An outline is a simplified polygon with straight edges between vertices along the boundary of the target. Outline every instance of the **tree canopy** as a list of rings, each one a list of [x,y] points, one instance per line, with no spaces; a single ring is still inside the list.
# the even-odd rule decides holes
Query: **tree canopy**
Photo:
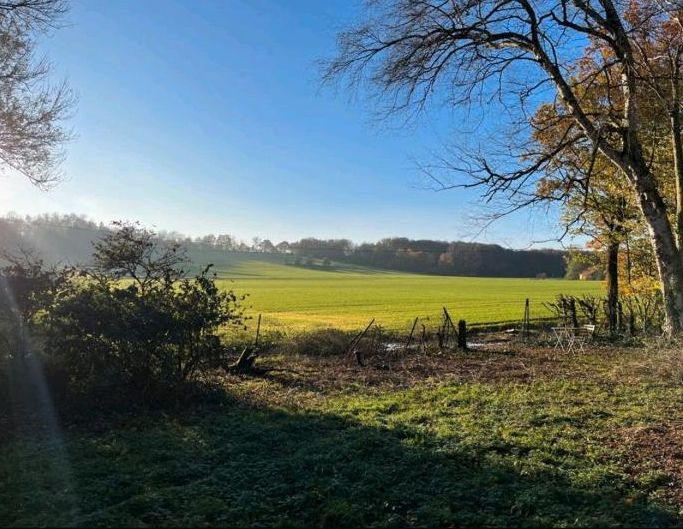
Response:
[[[678,1],[656,0],[380,0],[369,3],[364,21],[339,35],[338,55],[328,62],[323,76],[327,80],[347,79],[352,86],[365,86],[384,103],[389,113],[419,111],[432,102],[436,94],[445,94],[452,105],[501,102],[509,116],[497,145],[461,150],[459,156],[445,161],[444,169],[456,177],[456,186],[480,186],[486,200],[500,199],[511,211],[549,198],[537,193],[540,176],[551,171],[563,154],[577,148],[589,153],[590,161],[601,155],[625,181],[647,229],[659,272],[665,304],[668,332],[683,333],[683,264],[679,220],[672,219],[671,210],[681,211],[683,194],[677,191],[674,206],[667,202],[662,184],[666,171],[651,154],[649,130],[643,120],[656,100],[672,114],[661,133],[670,139],[668,159],[679,169],[683,152],[680,125],[681,50],[683,45],[683,8]],[[556,129],[551,139],[540,148],[534,136],[548,128]],[[683,189],[683,171],[675,170],[675,189]],[[545,108],[545,120],[533,118],[540,108]]]
[[[51,69],[48,59],[36,55],[36,39],[54,29],[67,11],[66,0],[5,0],[0,3],[0,161],[5,168],[20,173],[36,185],[44,187],[58,180],[60,163],[63,157],[63,145],[72,137],[66,123],[74,104],[74,97],[66,82],[51,84],[49,80]]]

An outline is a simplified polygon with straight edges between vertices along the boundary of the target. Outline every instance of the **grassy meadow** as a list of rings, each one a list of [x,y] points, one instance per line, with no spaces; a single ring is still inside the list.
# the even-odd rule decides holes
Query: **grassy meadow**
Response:
[[[632,351],[599,351],[579,356],[556,355],[546,350],[460,354],[429,359],[417,354],[391,361],[390,369],[347,365],[338,359],[287,358],[284,365],[304,374],[285,373],[256,379],[225,377],[226,394],[211,404],[185,409],[93,418],[59,429],[37,430],[29,425],[4,442],[0,454],[0,526],[82,526],[375,527],[681,527],[683,474],[680,463],[683,392],[679,380],[656,373],[656,366],[669,362]],[[269,357],[266,362],[276,366],[281,359]]]
[[[183,389],[179,399],[145,408],[108,408],[102,400],[74,402],[51,400],[39,371],[7,386],[6,408],[0,407],[0,526],[146,527],[151,526],[336,527],[681,527],[683,520],[683,436],[683,365],[678,351],[652,346],[618,347],[603,340],[579,354],[511,341],[493,341],[485,347],[466,352],[377,349],[366,355],[363,367],[349,356],[275,347],[264,350],[258,361],[265,370],[248,374],[220,368],[204,372]],[[321,325],[352,328],[375,316],[385,326],[400,329],[416,314],[436,318],[442,305],[449,306],[454,316],[481,322],[519,319],[525,296],[531,297],[538,314],[541,301],[560,293],[600,293],[602,284],[553,280],[494,279],[423,276],[350,267],[317,270],[288,266],[273,256],[234,256],[215,263],[222,286],[251,294],[252,312],[263,311],[270,326],[310,330]]]
[[[465,319],[471,324],[520,321],[523,315],[525,298],[531,298],[532,319],[550,315],[542,304],[560,294],[602,294],[604,287],[602,282],[497,278],[457,277],[421,275],[375,269],[335,263],[327,269],[322,267],[308,268],[284,264],[286,257],[281,255],[224,253],[216,251],[192,256],[196,263],[212,263],[223,287],[249,294],[246,304],[252,315],[262,312],[265,328],[297,331],[328,327],[350,330],[360,328],[372,318],[389,330],[409,330],[413,320],[417,315],[427,323],[438,324],[442,308],[446,306],[454,319]]]

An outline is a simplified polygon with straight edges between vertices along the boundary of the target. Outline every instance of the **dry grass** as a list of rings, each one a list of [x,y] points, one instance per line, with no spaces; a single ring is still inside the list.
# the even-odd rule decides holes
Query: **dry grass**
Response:
[[[478,347],[467,352],[456,351],[440,352],[433,343],[426,352],[415,344],[407,351],[402,345],[375,352],[366,351],[364,357],[365,366],[359,366],[354,355],[347,352],[349,335],[345,333],[311,332],[261,357],[260,363],[277,369],[268,378],[288,387],[304,388],[319,392],[355,390],[360,387],[377,390],[402,389],[424,384],[449,382],[494,384],[527,383],[538,380],[586,380],[621,383],[637,380],[683,381],[683,354],[673,348],[657,351],[650,348],[597,345],[587,347],[586,351],[569,353],[546,346],[525,345],[504,334],[491,334],[477,337]],[[330,337],[331,343],[323,344]]]

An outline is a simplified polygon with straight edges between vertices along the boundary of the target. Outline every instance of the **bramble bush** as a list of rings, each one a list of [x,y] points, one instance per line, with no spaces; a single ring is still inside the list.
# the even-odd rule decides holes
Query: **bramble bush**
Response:
[[[55,295],[69,280],[73,274],[73,269],[69,268],[48,267],[32,250],[22,249],[16,254],[4,253],[2,257],[6,264],[0,271],[0,361],[23,361],[33,348],[33,343],[38,315],[50,306]]]
[[[71,274],[47,295],[41,297],[40,309],[25,314],[24,319],[31,321],[42,346],[36,353],[42,355],[51,372],[73,393],[93,392],[145,398],[177,390],[201,370],[223,364],[225,352],[217,333],[224,328],[244,326],[244,316],[240,303],[243,298],[230,291],[219,291],[209,266],[193,277],[187,277],[181,266],[188,261],[180,246],[161,242],[154,233],[135,224],[118,223],[113,231],[94,246],[94,267]]]
[[[216,288],[208,268],[192,279],[181,279],[176,286],[171,280],[153,283],[144,290],[135,285],[121,286],[114,280],[93,280],[86,278],[80,282],[73,282],[62,292],[45,318],[46,352],[51,361],[63,368],[68,375],[70,384],[79,387],[94,387],[102,389],[114,386],[145,394],[178,387],[196,373],[198,369],[215,366],[221,361],[223,351],[216,331],[225,324],[239,325],[243,322],[237,296],[231,292],[221,292]]]
[[[618,332],[620,336],[631,335],[656,335],[661,333],[664,322],[663,301],[660,291],[654,290],[621,294],[618,298]],[[560,294],[553,301],[542,304],[552,313],[554,318],[566,326],[577,324],[582,321],[605,328],[608,328],[608,301],[606,297],[586,295],[580,297]]]

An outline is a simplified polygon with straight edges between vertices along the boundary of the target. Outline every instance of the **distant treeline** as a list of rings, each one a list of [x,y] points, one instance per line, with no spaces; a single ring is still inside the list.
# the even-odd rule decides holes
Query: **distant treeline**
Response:
[[[308,238],[289,245],[289,251],[295,254],[346,262],[360,265],[421,273],[466,276],[511,277],[564,277],[566,269],[565,252],[554,250],[513,250],[490,244],[425,240],[413,240],[406,238],[387,238],[375,243],[365,243],[354,246],[349,240],[320,240]]]
[[[254,238],[248,243],[227,234],[214,234],[193,238],[174,232],[160,231],[159,238],[181,242],[191,253],[209,250],[272,253],[293,255],[292,263],[308,258],[420,273],[467,276],[510,277],[565,277],[567,252],[556,250],[511,250],[492,244],[387,238],[375,243],[355,244],[347,239],[327,239],[306,238],[293,242],[283,241],[276,244],[267,239]],[[109,227],[74,214],[67,215],[47,214],[34,217],[9,216],[0,219],[0,247],[11,252],[21,247],[37,249],[46,261],[86,265],[92,253],[92,242],[101,238],[108,233]]]
[[[76,214],[61,215],[55,214],[45,214],[33,217],[8,216],[0,218],[0,250],[14,255],[23,250],[35,250],[42,259],[49,263],[74,264],[85,264],[90,261],[93,251],[92,241],[99,240],[108,232],[108,228],[103,224],[98,224]]]

